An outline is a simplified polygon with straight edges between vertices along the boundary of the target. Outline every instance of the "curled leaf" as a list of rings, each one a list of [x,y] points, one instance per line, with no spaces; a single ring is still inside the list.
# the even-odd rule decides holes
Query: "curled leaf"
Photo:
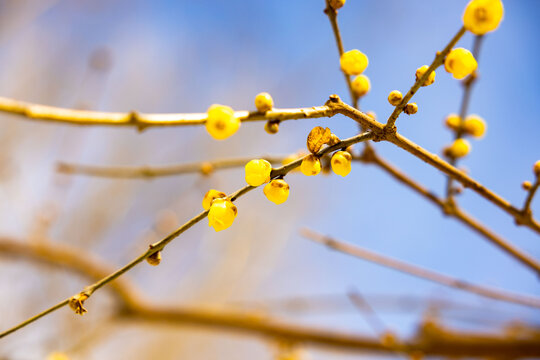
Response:
[[[323,145],[328,143],[331,138],[331,132],[329,128],[323,128],[319,126],[313,128],[309,134],[307,138],[307,148],[311,153],[315,153],[319,151]]]

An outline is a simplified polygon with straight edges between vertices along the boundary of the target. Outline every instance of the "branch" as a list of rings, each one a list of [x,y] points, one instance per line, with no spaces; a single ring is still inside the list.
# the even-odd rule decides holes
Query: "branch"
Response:
[[[59,162],[57,166],[57,171],[62,173],[71,174],[77,174],[100,177],[115,178],[146,178],[151,179],[155,177],[161,177],[178,175],[192,173],[200,173],[204,175],[208,175],[215,170],[232,168],[245,166],[246,163],[253,159],[253,157],[248,158],[244,158],[226,159],[165,166],[157,167],[144,166],[142,167],[112,167],[72,164],[63,162]],[[265,159],[271,163],[281,163],[285,157],[262,156],[261,158]]]
[[[152,255],[162,250],[172,241],[208,215],[208,210],[200,213],[163,239],[149,246],[149,249],[118,270],[104,277],[95,283],[85,288],[82,292],[62,301],[58,304],[43,312],[27,320],[13,328],[0,333],[0,338],[4,337],[25,326],[58,309],[68,304],[71,298],[82,296],[86,299],[92,295],[95,291],[119,277]],[[321,149],[316,155],[319,157],[336,150],[373,138],[373,133],[367,132],[341,141],[334,145]],[[283,176],[300,165],[303,159],[303,157],[288,164],[272,170],[271,174],[271,178]],[[254,186],[247,185],[233,193],[229,197],[232,202],[255,188]]]
[[[374,141],[388,141],[410,153],[458,181],[465,187],[470,188],[478,194],[505,211],[513,217],[518,225],[526,226],[540,234],[540,223],[533,219],[523,215],[522,211],[514,206],[505,199],[484,186],[466,174],[434,154],[425,149],[398,133],[390,130],[383,124],[377,121],[365,114],[342,102],[340,98],[336,95],[332,95],[327,103],[338,113],[342,114],[358,122],[366,128],[372,130],[375,134]]]
[[[540,264],[486,227],[477,220],[463,211],[459,209],[455,203],[445,201],[414,180],[409,177],[394,166],[366,148],[361,157],[352,158],[377,166],[388,173],[397,180],[421,195],[437,206],[443,211],[445,215],[455,218],[463,224],[481,235],[516,259],[540,275]]]
[[[437,327],[436,331],[421,333],[409,341],[401,341],[397,340],[393,343],[383,344],[381,340],[359,335],[290,324],[277,321],[261,315],[248,315],[232,312],[169,308],[142,308],[128,310],[125,314],[127,319],[142,320],[152,323],[159,323],[184,326],[193,325],[221,329],[273,339],[284,339],[295,344],[308,344],[344,350],[359,351],[382,355],[400,353],[406,354],[421,353],[427,356],[489,357],[494,355],[514,358],[520,358],[540,356],[540,344],[535,338],[527,339],[515,339],[489,335],[475,334],[464,334],[453,332]]]
[[[485,297],[497,300],[535,308],[540,308],[540,298],[522,295],[472,284],[465,281],[456,279],[449,276],[410,264],[349,244],[340,241],[320,234],[304,228],[301,232],[304,237],[322,244],[340,252],[369,261],[373,263],[437,283],[449,287],[462,290]]]
[[[386,327],[384,323],[373,308],[369,303],[359,292],[355,290],[348,293],[347,296],[350,301],[362,314],[365,320],[377,336],[386,332]]]
[[[139,113],[135,111],[126,113],[118,112],[105,112],[69,109],[30,103],[3,97],[0,97],[0,111],[7,113],[23,116],[29,119],[64,123],[72,125],[95,126],[134,126],[140,131],[150,127],[204,125],[207,118],[207,113]],[[326,106],[290,109],[273,109],[264,113],[253,111],[236,111],[235,115],[241,122],[256,121],[281,121],[311,118],[330,117],[334,115],[331,109]]]
[[[402,112],[409,101],[416,92],[425,82],[433,71],[443,63],[446,56],[451,50],[461,37],[465,34],[466,30],[463,26],[450,41],[447,45],[442,52],[438,52],[435,58],[423,75],[419,78],[418,78],[414,84],[403,98],[400,104],[396,106],[393,112],[389,118],[386,124],[386,129],[393,129],[396,121],[399,116]]]
[[[80,249],[58,243],[40,242],[39,243],[18,241],[0,236],[0,255],[10,259],[19,258],[25,258],[34,261],[68,269],[82,276],[95,280],[99,280],[115,270],[114,268],[93,256]],[[124,303],[130,303],[139,296],[131,284],[121,278],[110,284],[115,295]]]
[[[475,71],[466,78],[463,82],[464,89],[461,103],[459,115],[460,119],[460,123],[458,128],[455,134],[455,139],[463,138],[464,133],[463,127],[465,118],[468,112],[468,109],[472,92],[472,86],[476,81],[478,77],[477,71]],[[479,56],[483,38],[484,39],[483,35],[477,35],[474,40],[473,51],[473,57],[479,62]],[[447,182],[446,193],[447,199],[451,200],[453,199],[452,178],[448,176]],[[450,161],[451,166],[455,166],[457,162],[457,158],[451,156]]]
[[[340,58],[344,52],[344,48],[342,40],[340,31],[337,20],[337,11],[330,5],[328,0],[326,0],[326,7],[324,11],[327,15],[330,21],[338,50]],[[354,108],[358,108],[358,101],[359,99],[354,92],[352,86],[350,75],[342,71],[348,88],[351,99],[352,105]]]
[[[522,211],[523,215],[530,218],[532,217],[532,212],[530,208],[533,199],[537,191],[540,186],[540,175],[537,175],[534,183],[529,190],[528,194],[525,201]]]
[[[343,350],[366,351],[378,354],[390,354],[398,352],[406,354],[421,352],[427,355],[466,356],[475,356],[484,357],[495,354],[507,354],[515,358],[536,356],[540,356],[540,347],[536,339],[517,339],[455,333],[437,327],[437,332],[429,334],[424,332],[407,342],[397,342],[390,344],[383,344],[380,340],[359,335],[320,329],[276,321],[267,316],[261,316],[259,311],[252,313],[243,311],[217,310],[183,307],[171,308],[149,304],[139,298],[134,291],[128,291],[128,301],[122,296],[117,297],[121,306],[119,315],[126,320],[141,320],[151,323],[167,323],[177,325],[192,325],[215,329],[230,330],[248,335],[265,337],[272,340],[285,339],[290,342],[310,344]],[[62,245],[50,244],[36,245],[0,238],[0,254],[21,257],[57,266],[65,267],[92,279],[100,273],[106,272],[111,267],[91,257],[81,255],[81,250]],[[66,304],[61,303],[45,312],[49,313]],[[34,317],[19,325],[19,329],[30,322]],[[115,283],[119,284],[126,281],[119,278]]]

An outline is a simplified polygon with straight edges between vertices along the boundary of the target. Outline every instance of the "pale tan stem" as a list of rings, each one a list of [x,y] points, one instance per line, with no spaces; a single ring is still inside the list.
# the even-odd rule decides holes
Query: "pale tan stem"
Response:
[[[540,298],[507,292],[502,290],[477,285],[461,280],[430,270],[395,259],[361,248],[361,247],[343,242],[331,237],[323,235],[308,229],[303,229],[301,233],[305,237],[309,239],[325,245],[340,252],[386,267],[449,287],[465,291],[496,300],[507,302],[540,309]]]
[[[207,113],[139,113],[134,111],[130,112],[104,112],[61,108],[25,102],[4,97],[0,97],[0,111],[7,113],[23,116],[29,119],[64,123],[72,125],[99,126],[120,126],[135,127],[141,130],[151,127],[202,125],[206,123]],[[325,106],[290,109],[276,109],[263,113],[252,111],[236,111],[235,116],[243,122],[254,121],[266,121],[270,120],[279,121],[312,118],[329,117],[333,115],[332,110]]]
[[[261,158],[275,164],[283,162],[284,157],[266,156],[260,156],[258,157],[226,159],[200,162],[162,166],[140,166],[134,167],[126,166],[122,167],[118,166],[101,166],[74,164],[62,162],[58,163],[57,171],[66,174],[75,174],[111,178],[141,178],[150,179],[158,177],[174,176],[179,175],[195,173],[200,173],[204,175],[208,175],[216,170],[243,167],[251,160],[255,158]]]

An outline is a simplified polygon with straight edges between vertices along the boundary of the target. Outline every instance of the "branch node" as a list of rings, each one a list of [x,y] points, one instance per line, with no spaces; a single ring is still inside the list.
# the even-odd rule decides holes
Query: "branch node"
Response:
[[[337,94],[333,94],[329,96],[329,101],[328,99],[327,106],[330,102],[331,103],[337,104],[342,103],[342,102],[340,98]]]
[[[448,216],[450,216],[456,214],[456,204],[453,198],[451,197],[449,197],[444,203],[442,207],[443,213]]]
[[[130,111],[128,115],[128,123],[135,126],[136,127],[138,132],[140,132],[144,131],[147,126],[142,122],[141,122],[139,113],[136,111]]]

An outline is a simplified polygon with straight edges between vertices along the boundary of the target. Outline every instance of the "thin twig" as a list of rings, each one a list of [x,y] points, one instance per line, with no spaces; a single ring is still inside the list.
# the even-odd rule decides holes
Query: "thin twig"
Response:
[[[96,281],[106,276],[115,270],[113,267],[82,250],[63,244],[47,242],[28,242],[18,241],[4,237],[0,237],[0,256],[10,257],[8,259],[27,258],[38,262],[42,262],[59,267],[66,268],[73,272]],[[138,295],[132,285],[123,279],[118,279],[111,284],[111,288],[119,299],[124,303],[128,303]]]
[[[351,302],[363,315],[366,321],[376,335],[381,335],[386,331],[386,327],[383,321],[379,317],[373,308],[365,298],[357,291],[352,291],[347,294],[347,296]]]
[[[534,183],[531,187],[525,200],[525,202],[522,211],[524,215],[528,217],[532,217],[531,207],[532,201],[537,191],[540,186],[540,176],[537,176],[535,181]]]
[[[540,298],[511,293],[506,291],[486,287],[477,285],[445,275],[376,253],[354,245],[348,244],[327,236],[322,235],[308,229],[303,229],[301,232],[302,236],[325,245],[340,252],[372,262],[385,267],[391,268],[398,271],[421,278],[453,288],[462,290],[492,299],[526,306],[536,308],[540,308]]]
[[[57,122],[75,125],[85,125],[120,126],[135,127],[141,131],[149,127],[205,125],[207,117],[207,113],[166,113],[158,114],[131,112],[124,113],[120,112],[105,112],[70,109],[43,105],[25,102],[4,97],[0,97],[0,111],[25,117],[30,119]],[[236,111],[235,115],[241,122],[256,121],[266,121],[270,120],[281,121],[311,118],[328,117],[333,115],[331,109],[325,106],[316,107],[289,109],[273,109],[264,113],[253,111]]]
[[[442,51],[438,53],[433,61],[423,75],[419,78],[418,78],[414,84],[403,98],[400,104],[396,106],[393,112],[388,119],[386,124],[386,128],[390,131],[394,131],[395,122],[409,101],[416,92],[425,82],[428,78],[431,73],[438,67],[443,64],[445,57],[459,40],[464,34],[465,34],[466,30],[463,26],[450,41]]]
[[[326,7],[324,11],[327,15],[330,21],[338,50],[340,58],[344,52],[344,48],[340,31],[339,26],[337,20],[337,10],[331,7],[328,0],[326,0]],[[351,79],[350,75],[343,72],[346,84],[347,84],[350,96],[352,105],[354,108],[358,108],[358,101],[359,99],[354,92],[352,86]]]
[[[540,264],[536,261],[496,234],[491,230],[474,218],[463,211],[455,204],[447,202],[429,190],[424,186],[414,180],[390,163],[374,153],[369,152],[367,148],[362,156],[353,158],[371,164],[373,164],[385,171],[398,181],[402,183],[421,195],[440,208],[446,215],[454,218],[463,224],[481,235],[489,241],[500,248],[520,262],[540,275]]]
[[[472,92],[473,85],[476,81],[478,77],[477,71],[475,71],[463,81],[463,94],[459,114],[460,122],[458,128],[455,133],[455,140],[463,137],[464,133],[463,127],[465,118],[467,115]],[[473,55],[476,60],[479,61],[480,50],[484,37],[483,35],[478,35],[474,37],[473,51]],[[446,196],[449,201],[453,201],[453,188],[452,184],[453,180],[451,177],[447,177]],[[449,162],[452,166],[456,166],[457,158],[453,157],[450,157]]]
[[[143,253],[121,268],[91,285],[86,287],[82,292],[73,296],[84,295],[89,298],[95,291],[119,277],[153,254],[164,249],[164,247],[184,232],[208,216],[208,210],[200,213],[163,239],[151,245],[148,250]],[[320,157],[330,152],[349,146],[353,144],[372,139],[374,134],[370,131],[341,141],[334,145],[321,149],[316,155]],[[11,333],[68,304],[70,297],[47,310],[27,320],[13,328],[0,333],[0,339]],[[272,170],[271,174],[271,178],[275,178],[280,176],[284,176],[289,172],[300,165],[303,159],[302,157],[288,164]],[[257,187],[247,185],[233,193],[228,197],[233,201]]]
[[[113,178],[145,178],[149,179],[157,177],[161,177],[172,176],[191,173],[200,173],[207,175],[215,170],[241,167],[254,158],[238,158],[217,160],[164,166],[154,166],[132,167],[126,166],[122,167],[118,166],[113,166],[109,167],[66,163],[60,161],[57,166],[57,171],[62,173],[87,175],[91,176]],[[258,157],[259,158],[265,159],[271,163],[281,163],[285,157],[266,156]]]

